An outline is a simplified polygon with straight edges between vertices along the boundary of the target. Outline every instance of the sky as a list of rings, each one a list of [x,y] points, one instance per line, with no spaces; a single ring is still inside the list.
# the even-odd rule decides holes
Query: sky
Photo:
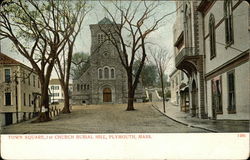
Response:
[[[99,1],[88,1],[89,5],[91,5],[93,8],[84,19],[84,23],[82,27],[81,31],[78,36],[74,47],[74,53],[79,52],[81,52],[90,53],[91,41],[91,35],[89,25],[92,24],[97,24],[99,21],[105,17],[108,17],[108,14],[102,7],[99,3]],[[154,43],[158,45],[163,49],[167,50],[169,54],[169,57],[173,57],[169,60],[168,66],[166,72],[168,75],[171,73],[175,66],[174,65],[173,46],[173,30],[172,32],[173,25],[175,21],[176,14],[175,13],[170,15],[166,18],[164,22],[159,29],[151,33],[148,38],[148,41]],[[1,52],[6,54],[11,57],[29,66],[31,66],[28,61],[19,54],[8,40],[1,40]],[[175,2],[173,1],[161,1],[162,5],[158,7],[156,16],[160,16],[165,14],[170,13],[176,10]],[[115,13],[115,9],[110,1],[103,2],[103,3],[110,11]],[[57,76],[55,72],[52,73],[52,78],[57,78]]]

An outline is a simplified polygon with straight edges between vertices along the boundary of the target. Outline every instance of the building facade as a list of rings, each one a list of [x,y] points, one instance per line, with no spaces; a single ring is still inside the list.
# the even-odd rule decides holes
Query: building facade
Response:
[[[205,64],[205,73],[206,103],[208,111],[208,117],[212,119],[244,119],[250,120],[250,90],[249,86],[250,74],[249,58],[250,38],[250,9],[247,1],[223,0],[225,1],[213,1],[209,2],[203,1],[199,2],[198,10],[201,14],[202,12],[204,28],[203,36],[204,40]]]
[[[19,122],[23,120],[26,120],[35,116],[39,110],[39,108],[41,101],[40,94],[41,96],[40,84],[38,76],[32,69],[4,54],[0,53],[0,110],[1,126],[7,125]]]
[[[50,97],[50,103],[61,102],[65,101],[64,100],[64,93],[60,83],[59,79],[51,79],[49,83]]]
[[[179,83],[180,71],[176,69],[169,75],[170,77],[170,85],[171,83],[170,87],[171,97],[170,102],[175,105],[179,105],[180,104],[179,101],[180,103],[179,99],[180,95],[179,94]]]
[[[249,18],[250,14],[249,4],[247,2],[239,0],[235,1],[231,0],[217,1],[209,1],[203,0],[201,1],[196,1],[176,2],[177,6],[181,6],[181,13],[183,13],[183,20],[177,18],[176,21],[182,21],[183,26],[183,32],[179,32],[177,35],[175,29],[173,34],[177,36],[174,46],[179,51],[175,58],[176,68],[184,72],[188,76],[190,115],[201,118],[222,119],[245,119],[249,120],[249,113],[250,103],[249,94],[250,96],[249,85],[249,66],[250,22]]]
[[[181,111],[188,112],[189,110],[189,95],[188,78],[184,71],[175,69],[170,75],[171,83],[171,99],[173,104],[179,105]],[[181,9],[177,10],[176,16],[176,20],[173,26],[173,35],[174,49],[174,53],[175,57],[180,54],[180,53],[183,49],[185,47],[184,42],[184,30],[183,17],[184,19],[183,9],[182,4],[183,6],[183,2],[179,1],[176,1],[176,7]],[[176,60],[174,65],[179,66],[177,65],[176,64]]]
[[[104,18],[97,24],[90,25],[92,43],[91,46],[91,54],[88,62],[88,66],[85,72],[81,75],[79,79],[73,80],[73,87],[72,100],[74,104],[90,104],[113,103],[127,103],[127,79],[126,72],[120,61],[119,55],[114,45],[107,39],[106,34],[108,32],[112,34],[111,38],[119,43],[119,37],[115,34],[114,29],[114,24],[108,18]],[[135,97],[136,101],[141,102],[143,97],[145,94],[142,89],[141,83],[138,83],[137,89]]]

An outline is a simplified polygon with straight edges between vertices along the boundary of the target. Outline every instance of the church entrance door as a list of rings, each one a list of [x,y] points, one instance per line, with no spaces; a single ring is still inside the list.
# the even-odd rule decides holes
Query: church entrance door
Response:
[[[112,92],[110,88],[104,88],[103,91],[103,102],[112,102]]]

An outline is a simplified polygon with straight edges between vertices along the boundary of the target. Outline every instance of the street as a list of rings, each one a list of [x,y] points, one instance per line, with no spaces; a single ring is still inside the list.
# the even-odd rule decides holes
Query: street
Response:
[[[207,131],[200,129],[189,127],[174,121],[168,118],[152,107],[150,103],[139,103],[135,104],[136,111],[126,111],[126,104],[111,104],[95,105],[77,106],[73,106],[73,110],[71,114],[61,114],[55,117],[52,121],[48,122],[40,123],[31,123],[30,124],[31,120],[27,121],[21,123],[3,127],[2,130],[2,134],[40,134],[71,133],[189,133],[202,133]]]

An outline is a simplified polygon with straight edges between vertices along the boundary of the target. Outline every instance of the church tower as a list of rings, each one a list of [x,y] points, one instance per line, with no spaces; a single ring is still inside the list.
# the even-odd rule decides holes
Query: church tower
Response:
[[[115,41],[115,43],[119,43],[119,37],[115,34],[115,30],[116,24],[107,18],[105,17],[96,24],[90,25],[91,35],[91,52],[90,65],[94,68],[95,72],[93,72],[92,76],[92,91],[96,91],[92,95],[92,101],[99,103],[107,102],[112,103],[124,103],[126,96],[127,98],[126,72],[120,61],[119,54],[115,46],[112,44],[111,39]]]
[[[116,43],[120,43],[119,38],[115,31],[116,24],[107,18],[105,17],[100,21],[96,24],[90,25],[91,35],[91,52],[88,67],[81,76],[80,78],[73,81],[74,84],[72,98],[73,96],[73,104],[87,104],[120,103],[127,103],[127,76],[126,71],[122,65],[117,49],[110,40]],[[138,93],[137,99],[141,99],[142,91],[140,92],[135,92]],[[141,88],[140,86],[136,88]]]

